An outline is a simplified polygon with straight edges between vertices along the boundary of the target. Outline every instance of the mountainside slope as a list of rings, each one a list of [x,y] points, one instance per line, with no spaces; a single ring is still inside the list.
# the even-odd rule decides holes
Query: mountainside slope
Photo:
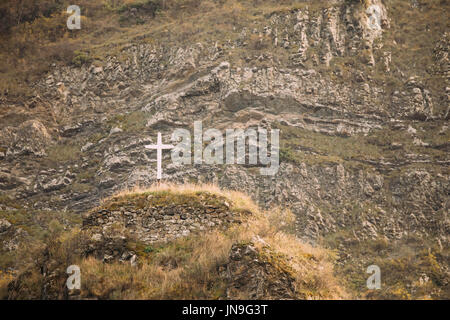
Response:
[[[66,31],[65,1],[49,1],[41,8],[30,7],[2,33],[2,78],[0,104],[0,216],[2,228],[1,270],[14,272],[15,249],[25,235],[42,240],[50,225],[68,229],[79,222],[77,215],[100,205],[101,199],[135,186],[151,186],[156,180],[156,153],[145,149],[145,145],[154,143],[159,131],[166,144],[177,127],[193,131],[194,121],[202,121],[205,129],[259,128],[280,129],[280,168],[276,176],[262,176],[257,165],[174,165],[168,151],[163,154],[164,179],[175,183],[212,182],[223,188],[246,192],[263,210],[276,206],[290,209],[295,217],[295,233],[303,241],[335,250],[339,254],[334,269],[348,282],[356,297],[389,298],[449,298],[449,140],[449,2],[445,0],[414,0],[256,1],[245,0],[159,1],[80,1],[83,18],[81,31]],[[365,269],[372,264],[378,264],[383,272],[382,289],[368,294]]]

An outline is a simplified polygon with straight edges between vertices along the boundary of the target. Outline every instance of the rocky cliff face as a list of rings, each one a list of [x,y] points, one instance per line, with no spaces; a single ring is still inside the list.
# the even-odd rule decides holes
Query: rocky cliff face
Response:
[[[277,128],[281,130],[281,165],[277,176],[262,176],[251,166],[223,165],[173,165],[168,152],[164,159],[165,180],[175,182],[212,182],[222,187],[245,191],[263,207],[280,206],[290,208],[296,216],[297,236],[313,243],[325,241],[342,250],[343,261],[351,261],[352,253],[347,251],[348,241],[361,243],[383,239],[390,241],[416,241],[439,251],[441,272],[448,272],[447,252],[449,243],[449,131],[448,34],[445,21],[436,13],[448,10],[446,3],[437,4],[432,1],[354,1],[306,2],[289,10],[273,11],[255,17],[252,21],[236,21],[232,33],[185,44],[182,36],[162,30],[133,40],[116,54],[107,55],[102,61],[78,67],[56,67],[44,78],[34,84],[35,98],[20,105],[3,104],[0,137],[0,188],[5,197],[1,208],[6,211],[16,210],[11,201],[28,211],[59,210],[82,212],[96,206],[100,199],[124,188],[155,183],[156,173],[155,154],[143,147],[155,141],[157,132],[162,132],[164,141],[169,142],[174,128],[192,129],[194,121],[202,119],[204,128]]]

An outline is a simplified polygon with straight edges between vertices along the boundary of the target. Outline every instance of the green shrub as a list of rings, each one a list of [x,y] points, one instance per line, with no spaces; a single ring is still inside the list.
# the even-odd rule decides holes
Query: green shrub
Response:
[[[72,60],[72,64],[78,67],[82,66],[82,65],[90,63],[93,59],[86,53],[81,51],[75,51],[75,55],[73,59]]]

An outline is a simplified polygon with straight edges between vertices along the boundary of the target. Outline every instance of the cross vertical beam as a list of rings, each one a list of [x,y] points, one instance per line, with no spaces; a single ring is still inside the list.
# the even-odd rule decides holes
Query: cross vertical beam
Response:
[[[174,146],[172,145],[167,145],[162,143],[162,137],[160,132],[158,132],[157,143],[158,144],[150,145],[146,145],[145,148],[150,149],[156,149],[157,151],[157,179],[159,183],[162,177],[162,150],[168,150],[174,148]]]

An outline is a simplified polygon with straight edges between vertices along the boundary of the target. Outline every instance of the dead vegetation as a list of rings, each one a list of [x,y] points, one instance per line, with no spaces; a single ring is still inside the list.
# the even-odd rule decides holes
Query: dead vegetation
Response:
[[[226,201],[235,209],[251,211],[252,213],[247,220],[240,224],[230,226],[227,230],[215,230],[178,239],[169,243],[150,246],[137,241],[131,241],[127,244],[139,257],[137,266],[121,262],[105,263],[92,257],[84,256],[80,250],[88,240],[87,235],[75,229],[67,233],[63,233],[49,242],[44,250],[37,251],[37,262],[25,268],[15,281],[9,283],[8,297],[16,299],[31,298],[42,298],[40,294],[43,283],[48,283],[49,279],[41,273],[40,263],[52,269],[54,290],[52,297],[63,298],[68,297],[64,290],[65,268],[73,263],[79,265],[82,271],[82,288],[80,294],[80,298],[117,299],[213,299],[226,298],[227,283],[220,270],[228,261],[232,245],[238,243],[252,243],[263,252],[274,252],[263,258],[274,265],[287,265],[293,278],[298,298],[307,299],[337,299],[347,297],[345,291],[333,275],[332,252],[300,242],[292,233],[293,216],[289,211],[272,210],[264,213],[246,196],[237,192],[223,191],[214,186],[182,185],[163,185],[144,190],[125,191],[104,202],[128,201],[132,202],[135,196],[141,194],[174,194],[180,196],[202,196],[207,193],[217,196],[222,201]],[[249,298],[249,292],[240,292],[242,298]],[[6,292],[4,279],[2,292]],[[50,267],[47,261],[53,261]]]

